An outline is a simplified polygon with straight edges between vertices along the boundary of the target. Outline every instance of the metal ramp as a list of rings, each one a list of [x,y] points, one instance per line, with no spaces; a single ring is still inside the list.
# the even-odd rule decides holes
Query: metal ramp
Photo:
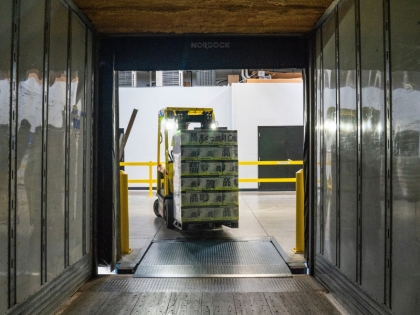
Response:
[[[263,277],[291,277],[292,273],[281,255],[282,249],[274,239],[267,238],[253,240],[235,239],[210,239],[196,240],[192,239],[172,240],[153,240],[141,258],[134,276],[138,278],[181,277]]]

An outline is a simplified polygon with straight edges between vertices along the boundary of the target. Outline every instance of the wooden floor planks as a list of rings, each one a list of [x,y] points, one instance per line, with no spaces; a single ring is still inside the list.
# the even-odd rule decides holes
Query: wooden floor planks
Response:
[[[234,293],[204,293],[202,301],[202,315],[223,314],[230,315],[237,314],[234,301]]]
[[[314,291],[256,293],[243,293],[233,292],[229,293],[175,292],[114,292],[86,291],[78,292],[55,312],[56,315],[86,314],[97,315],[173,315],[177,314],[194,315],[275,315],[280,314],[303,315],[309,314],[336,315],[341,314],[327,298],[325,292]]]
[[[168,308],[165,314],[169,315],[182,314],[189,315],[196,314],[198,315],[202,313],[201,311],[202,299],[203,293],[172,293]]]
[[[330,302],[325,295],[325,293],[315,291],[310,292],[295,292],[295,294],[308,314],[314,314],[325,315],[323,314],[339,315],[341,314]]]
[[[235,293],[234,296],[237,314],[238,315],[259,315],[272,314],[272,313],[263,293]]]
[[[165,314],[168,307],[171,296],[171,293],[155,293],[143,292],[140,296],[133,310],[132,315],[153,314]]]
[[[92,315],[96,314],[98,310],[101,306],[108,298],[110,296],[110,292],[77,292],[73,297],[60,307],[60,309],[54,314],[58,315],[79,314],[88,315]]]
[[[109,295],[107,299],[101,306],[98,310],[96,314],[105,315],[128,315],[132,314],[132,312],[137,301],[139,299],[140,293],[113,292]]]
[[[307,313],[303,307],[301,303],[297,297],[294,292],[284,292],[280,293],[276,292],[274,293],[266,293],[264,294],[270,308],[272,314],[281,314],[302,315],[306,315]]]

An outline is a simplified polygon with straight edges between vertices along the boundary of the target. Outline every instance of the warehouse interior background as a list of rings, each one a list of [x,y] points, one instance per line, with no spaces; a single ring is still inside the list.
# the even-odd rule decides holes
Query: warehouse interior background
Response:
[[[420,256],[419,168],[420,162],[420,6],[417,0],[371,0],[301,1],[294,5],[261,1],[250,6],[240,5],[214,10],[219,22],[203,17],[208,11],[197,3],[187,2],[192,11],[174,6],[162,14],[160,4],[133,9],[129,0],[119,8],[108,1],[62,0],[5,0],[1,2],[0,19],[0,312],[8,314],[52,313],[84,283],[96,275],[98,266],[102,260],[114,267],[120,256],[119,218],[118,103],[118,71],[245,69],[301,69],[303,78],[303,104],[305,192],[305,255],[311,275],[321,282],[352,314],[415,314],[420,306],[420,274],[417,267]],[[205,49],[202,43],[224,43],[224,49]],[[187,14],[172,14],[173,10]]]
[[[294,156],[278,155],[276,160],[303,159],[303,101],[304,91],[301,71],[294,69],[272,70],[267,71],[267,76],[274,73],[273,80],[259,79],[258,74],[254,73],[253,78],[257,83],[253,83],[244,76],[245,70],[233,70],[191,71],[182,71],[181,80],[179,76],[180,71],[162,71],[172,76],[161,86],[155,86],[156,71],[142,72],[119,72],[119,122],[120,128],[127,128],[133,109],[138,109],[137,117],[130,134],[124,153],[124,161],[156,161],[157,149],[156,137],[157,127],[157,112],[166,107],[182,107],[213,108],[219,127],[226,127],[230,130],[238,130],[239,136],[239,161],[259,161],[259,137],[258,127],[265,126],[279,127],[294,126],[301,126],[302,131],[295,141],[295,146],[300,148],[300,154]],[[149,179],[149,171],[147,167],[124,167],[131,178]],[[258,178],[258,166],[240,166],[240,176],[244,178]],[[258,182],[253,183],[240,183],[239,189],[259,189]],[[275,72],[279,78],[282,73],[296,78],[290,79],[275,79]],[[228,75],[234,75],[237,82],[228,85]],[[129,184],[130,188],[148,187],[148,184]],[[252,75],[250,70],[246,70],[248,77]],[[197,74],[202,77],[201,81],[196,79]],[[283,177],[293,177],[292,173]],[[259,110],[254,109],[257,105]]]

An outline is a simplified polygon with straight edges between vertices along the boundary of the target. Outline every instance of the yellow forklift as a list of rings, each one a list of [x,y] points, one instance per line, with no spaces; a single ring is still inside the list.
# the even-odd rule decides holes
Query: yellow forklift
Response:
[[[154,203],[153,208],[155,215],[164,219],[167,228],[174,228],[174,220],[173,179],[174,175],[173,164],[173,157],[172,150],[169,149],[169,145],[173,146],[173,135],[170,144],[169,133],[175,134],[181,130],[188,129],[188,125],[194,123],[199,124],[201,129],[216,129],[216,123],[213,109],[209,108],[194,108],[168,107],[159,111],[158,118],[158,139],[157,162],[157,198]],[[184,229],[188,228],[188,224],[181,228]],[[163,151],[165,158],[163,159],[161,155]]]
[[[239,220],[238,187],[238,150],[237,131],[224,128],[219,128],[212,108],[188,108],[168,107],[160,111],[158,116],[157,199],[154,204],[154,213],[165,220],[167,229],[175,227],[182,230],[186,230],[190,224],[205,226],[211,229],[219,228],[223,225],[233,228],[238,228]],[[192,128],[188,128],[188,124],[193,124]]]

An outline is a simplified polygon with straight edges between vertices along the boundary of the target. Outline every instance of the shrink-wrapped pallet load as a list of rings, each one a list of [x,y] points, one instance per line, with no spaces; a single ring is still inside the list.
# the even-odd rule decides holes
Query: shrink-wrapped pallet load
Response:
[[[227,130],[183,130],[174,135],[174,146],[173,150],[174,164],[174,218],[183,225],[191,223],[212,223],[237,225],[239,219],[238,198],[238,164],[237,131]]]

